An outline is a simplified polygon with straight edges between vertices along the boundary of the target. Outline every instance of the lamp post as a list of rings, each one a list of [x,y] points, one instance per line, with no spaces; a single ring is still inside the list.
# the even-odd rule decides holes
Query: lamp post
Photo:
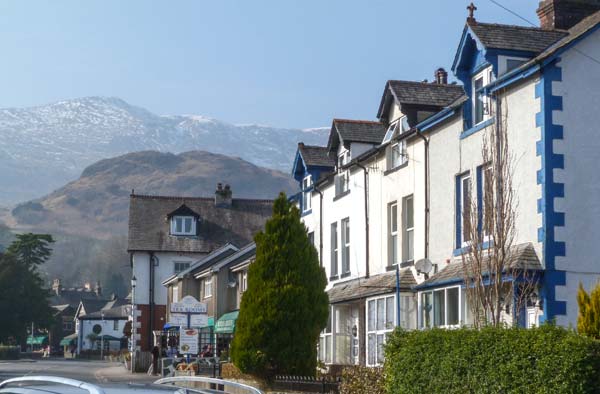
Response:
[[[136,283],[137,281],[135,275],[134,275],[131,280],[132,294],[132,298],[131,302],[132,306],[131,310],[132,310],[131,338],[131,370],[133,374],[135,371],[135,365],[136,343],[137,342],[136,335],[136,318],[135,295]]]
[[[104,335],[103,331],[104,327],[104,311],[102,311],[101,314],[102,329],[100,333],[101,335],[101,361],[103,361],[103,339]]]

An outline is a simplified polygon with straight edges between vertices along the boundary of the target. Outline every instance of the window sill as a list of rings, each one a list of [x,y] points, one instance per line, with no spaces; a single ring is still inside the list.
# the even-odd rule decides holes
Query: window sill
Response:
[[[400,268],[404,268],[412,266],[414,266],[414,260],[407,260],[409,261],[405,261],[401,263],[400,264]]]
[[[408,161],[404,162],[406,163],[401,164],[398,166],[388,170],[384,171],[383,175],[386,176],[395,172],[399,170],[408,166]]]
[[[347,273],[342,273],[340,277],[341,278],[339,279],[348,277],[352,274],[349,272],[345,272]]]
[[[169,236],[176,237],[181,237],[194,238],[198,238],[198,235],[194,233],[195,234],[178,234],[170,233]]]
[[[308,209],[310,210],[303,211],[301,214],[301,218],[302,217],[312,214],[312,209]]]
[[[335,276],[330,276],[329,279],[329,281],[334,281],[339,279],[339,276],[337,275],[333,275]]]
[[[455,249],[453,252],[453,256],[457,257],[462,255],[471,251],[471,245],[466,245],[466,246],[459,248]],[[492,243],[491,241],[485,241],[481,246],[481,250],[485,250],[489,249]]]
[[[474,134],[490,125],[494,122],[495,118],[493,117],[489,119],[488,119],[477,124],[469,129],[463,131],[460,135],[460,139],[464,139],[468,137],[473,134]]]
[[[336,201],[340,199],[349,194],[350,194],[350,190],[348,190],[346,191],[335,196],[334,195],[333,201]]]

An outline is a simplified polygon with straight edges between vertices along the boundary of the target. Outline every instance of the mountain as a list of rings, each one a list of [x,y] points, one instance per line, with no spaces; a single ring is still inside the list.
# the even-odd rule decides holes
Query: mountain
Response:
[[[235,125],[201,116],[191,115],[159,116],[142,108],[131,105],[119,98],[87,97],[37,107],[18,109],[0,109],[0,203],[5,205],[40,197],[76,178],[85,167],[99,160],[132,152],[150,150],[176,153],[199,150],[239,157],[256,165],[288,172],[291,167],[297,142],[302,141],[308,144],[325,144],[327,135],[326,129],[286,129],[255,125]]]
[[[213,197],[217,182],[231,185],[234,198],[275,198],[280,191],[290,192],[297,187],[291,177],[279,171],[260,167],[242,159],[201,151],[192,151],[176,154],[153,151],[142,151],[102,160],[85,168],[78,179],[41,198],[17,206],[0,219],[16,230],[29,230],[96,239],[106,239],[127,233],[129,196],[133,188],[137,194],[197,196]]]

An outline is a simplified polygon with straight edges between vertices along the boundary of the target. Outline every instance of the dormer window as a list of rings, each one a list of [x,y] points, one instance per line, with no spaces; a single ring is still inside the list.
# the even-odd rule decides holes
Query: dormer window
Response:
[[[173,216],[171,219],[171,235],[196,235],[196,218],[192,216]]]
[[[475,125],[489,118],[491,112],[490,109],[490,100],[484,93],[483,88],[491,82],[492,78],[492,68],[487,68],[473,78],[472,85],[473,109],[473,124]]]

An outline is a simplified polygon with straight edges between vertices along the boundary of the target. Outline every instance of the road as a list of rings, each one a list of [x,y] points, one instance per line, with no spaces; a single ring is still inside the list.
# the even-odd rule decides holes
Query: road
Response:
[[[67,360],[57,359],[28,360],[6,361],[0,361],[0,381],[10,378],[27,375],[49,375],[70,378],[85,381],[91,383],[127,382],[144,383],[149,383],[155,381],[157,377],[148,376],[147,374],[137,374],[133,375],[128,371],[124,367],[122,363],[80,360]]]

